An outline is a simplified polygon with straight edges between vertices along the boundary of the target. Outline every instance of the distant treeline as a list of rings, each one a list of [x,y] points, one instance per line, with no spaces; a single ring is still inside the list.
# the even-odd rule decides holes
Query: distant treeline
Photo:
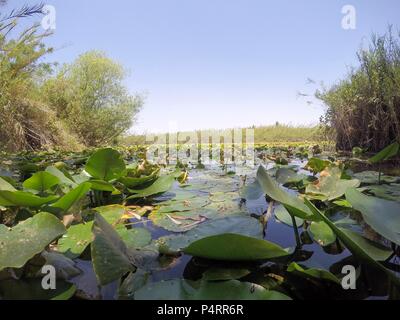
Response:
[[[257,144],[279,143],[308,142],[318,142],[326,140],[324,134],[324,130],[319,126],[295,126],[276,123],[275,125],[263,126],[254,126],[246,129],[254,129],[254,142]],[[146,139],[146,135],[131,135],[121,138],[120,143],[127,145],[142,144],[150,143]],[[192,132],[183,132],[179,135],[183,137],[187,134],[190,136],[197,132],[198,140],[200,141],[202,131],[196,131]],[[233,131],[234,129],[226,129]],[[245,132],[243,132],[243,136],[245,136]]]

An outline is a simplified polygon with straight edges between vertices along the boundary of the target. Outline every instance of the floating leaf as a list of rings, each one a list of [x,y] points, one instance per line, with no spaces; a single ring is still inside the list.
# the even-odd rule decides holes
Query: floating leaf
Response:
[[[138,228],[128,229],[124,226],[121,227],[123,228],[118,228],[117,231],[122,240],[123,240],[128,248],[140,248],[144,247],[150,243],[152,239],[151,234],[147,229],[142,228]]]
[[[220,218],[206,222],[189,231],[184,234],[180,235],[164,237],[157,240],[160,251],[167,251],[177,252],[186,247],[197,240],[215,235],[227,233],[241,234],[242,235],[260,239],[263,239],[263,226],[258,220],[251,217],[238,215],[239,216],[232,216]]]
[[[278,184],[270,177],[264,168],[260,166],[257,173],[257,179],[261,187],[266,194],[270,197],[276,201],[280,202],[293,216],[301,218],[301,219],[310,220],[314,219],[312,214],[308,207],[296,196],[292,195],[280,188]]]
[[[118,234],[106,220],[98,213],[96,213],[92,231],[94,235],[94,239],[91,245],[91,253],[93,265],[99,284],[103,286],[121,278],[124,275],[130,271],[134,271],[135,269],[131,262],[128,250],[125,244],[121,239]]]
[[[255,284],[233,280],[221,282],[210,282],[206,281],[194,282],[178,279],[163,281],[155,283],[149,283],[137,291],[134,296],[136,300],[290,300],[289,297],[277,291],[267,290],[261,286]]]
[[[275,207],[274,212],[276,218],[281,222],[289,226],[293,227],[293,222],[292,218],[290,214],[283,205],[279,205]],[[304,220],[297,217],[293,217],[295,218],[296,226],[299,227],[303,225],[304,224]]]
[[[173,185],[175,178],[173,175],[165,175],[167,176],[162,176],[157,179],[152,185],[147,188],[140,190],[133,190],[129,189],[130,192],[135,194],[131,196],[126,199],[131,199],[144,198],[163,193],[169,191]]]
[[[389,159],[395,156],[399,153],[400,145],[398,142],[396,142],[392,144],[385,148],[377,154],[368,160],[371,164],[373,164],[381,162]]]
[[[39,207],[43,205],[54,201],[58,196],[39,197],[33,194],[28,192],[16,191],[0,191],[0,206],[8,206],[13,207],[17,206],[26,207]]]
[[[352,253],[354,255],[360,259],[376,268],[385,272],[392,281],[398,285],[400,285],[400,281],[395,274],[386,268],[380,263],[377,261],[385,261],[390,257],[391,253],[389,250],[385,249],[378,245],[358,235],[357,233],[338,227],[332,222],[322,213],[307,199],[305,201],[306,203],[315,215],[319,216],[321,220],[325,222],[335,233],[337,236],[343,243]]]
[[[64,172],[53,166],[51,166],[46,168],[46,172],[47,172],[58,178],[60,182],[60,184],[64,184],[71,187],[76,187],[77,185],[71,176],[68,173],[68,177]]]
[[[41,193],[50,189],[55,186],[59,184],[60,182],[59,178],[46,171],[42,171],[36,173],[30,178],[23,183],[23,187],[26,189],[30,189],[35,190]]]
[[[91,242],[92,242],[93,238],[92,230],[93,226],[93,221],[89,221],[91,222],[82,223],[70,226],[67,231],[67,232],[58,242],[58,250],[66,255],[71,258],[76,258],[80,256]],[[103,216],[106,221],[111,224],[114,224],[121,220],[125,212],[125,207],[117,205],[113,205],[109,206],[101,207],[94,209]]]
[[[101,180],[109,181],[121,178],[122,176],[126,174],[126,166],[121,154],[117,151],[110,148],[101,149],[96,152],[89,158],[85,167],[85,171],[89,173],[93,178]]]
[[[346,198],[352,205],[355,210],[360,211],[366,223],[370,226],[378,233],[387,239],[399,245],[400,245],[400,203],[377,198],[373,197],[367,196],[354,189],[349,189],[346,193]]]
[[[315,174],[322,172],[323,170],[332,164],[331,162],[327,160],[323,160],[318,158],[311,158],[305,167],[306,170],[310,170],[311,171]]]
[[[7,268],[20,268],[24,266],[26,262],[42,251],[48,245],[66,232],[64,225],[54,215],[47,213],[40,213],[20,223],[12,229],[10,229],[3,225],[0,225],[0,270]]]
[[[309,278],[321,280],[325,280],[336,283],[336,284],[341,285],[341,281],[334,275],[330,272],[322,269],[318,269],[314,268],[306,269],[302,268],[301,266],[294,262],[289,265],[289,266],[287,270],[288,272],[293,273],[306,278]]]
[[[14,192],[12,191],[17,191],[14,187],[13,185],[12,185],[4,179],[0,177],[0,190],[3,191],[9,191]]]
[[[335,242],[336,240],[336,236],[334,232],[332,230],[325,222],[321,221],[319,222],[312,222],[309,228],[309,230],[314,240],[315,241],[322,246],[327,246]]]
[[[72,190],[68,193],[59,199],[58,201],[51,205],[54,208],[60,209],[62,212],[66,213],[75,203],[81,199],[86,196],[91,187],[91,183],[82,183],[76,188]]]
[[[311,198],[316,198],[322,201],[330,201],[334,200],[343,196],[348,188],[356,188],[360,185],[360,181],[355,179],[353,180],[347,180],[341,179],[342,174],[342,170],[337,167],[331,167],[325,170],[317,182],[312,184],[307,185],[306,190],[306,194]]]
[[[268,241],[249,237],[237,234],[230,234],[228,233],[204,238],[192,243],[186,248],[183,250],[186,254],[207,259],[226,261],[251,261],[264,260],[276,258],[289,255],[287,251],[275,244]]]

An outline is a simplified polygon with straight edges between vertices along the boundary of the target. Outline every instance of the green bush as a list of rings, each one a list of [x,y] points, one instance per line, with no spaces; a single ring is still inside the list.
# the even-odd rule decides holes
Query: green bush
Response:
[[[142,99],[138,96],[131,96],[123,84],[125,72],[122,66],[108,58],[103,52],[91,51],[80,56],[76,61],[71,64],[63,66],[56,76],[47,80],[42,87],[43,96],[47,98],[47,103],[53,108],[59,118],[65,122],[70,130],[80,138],[81,142],[88,146],[97,146],[111,143],[119,136],[131,127],[135,117],[142,105]]]
[[[334,134],[336,141],[337,149],[350,151],[355,147],[360,147],[373,152],[379,151],[394,141],[400,139],[400,49],[399,36],[394,36],[391,27],[386,34],[379,36],[373,35],[369,48],[359,50],[358,55],[360,65],[350,71],[347,77],[330,88],[324,88],[316,93],[317,98],[321,99],[328,108],[322,120]]]

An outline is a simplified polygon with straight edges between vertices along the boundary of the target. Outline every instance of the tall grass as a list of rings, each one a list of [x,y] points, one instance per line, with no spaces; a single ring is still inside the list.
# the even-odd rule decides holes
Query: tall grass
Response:
[[[395,35],[390,27],[388,32],[380,36],[373,34],[369,48],[358,51],[359,65],[351,70],[346,78],[330,88],[324,88],[315,95],[325,103],[327,110],[323,121],[332,132],[336,141],[337,150],[350,150],[354,147],[361,147],[373,152],[379,151],[394,141],[400,139],[400,34]]]

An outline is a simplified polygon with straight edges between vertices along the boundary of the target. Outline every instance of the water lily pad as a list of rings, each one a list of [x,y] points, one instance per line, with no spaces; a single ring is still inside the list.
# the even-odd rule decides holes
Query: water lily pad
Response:
[[[268,241],[237,234],[227,233],[204,238],[203,238],[192,243],[183,250],[186,254],[194,256],[213,260],[230,261],[254,261],[271,259],[289,255],[289,253],[278,245]]]
[[[275,207],[274,212],[275,217],[281,222],[291,227],[293,227],[293,223],[291,215],[289,213],[283,205],[279,205]],[[297,217],[293,217],[295,218],[296,226],[299,227],[303,225],[304,224],[304,220]]]
[[[356,179],[350,180],[341,179],[342,174],[342,170],[337,167],[331,167],[322,172],[325,174],[321,176],[317,182],[312,184],[307,185],[306,190],[306,194],[311,198],[316,198],[322,201],[330,201],[334,200],[343,196],[348,188],[356,188],[360,186],[360,181]]]
[[[50,189],[55,186],[59,184],[60,182],[59,178],[46,171],[42,171],[36,173],[32,175],[32,177],[27,180],[23,183],[23,188],[28,189],[35,190],[41,193]]]
[[[39,197],[33,194],[28,192],[16,191],[0,191],[0,206],[11,207],[39,207],[45,204],[52,202],[57,199],[57,196]]]
[[[91,222],[82,223],[70,226],[67,231],[65,235],[58,241],[58,250],[66,255],[71,258],[75,258],[79,257],[93,240],[92,230],[93,226],[93,221],[89,221]],[[94,209],[100,213],[107,222],[113,225],[122,219],[125,212],[125,207],[117,205],[113,205],[109,206],[101,207]]]
[[[352,204],[353,208],[361,212],[365,222],[378,233],[387,239],[399,245],[400,245],[400,203],[386,200],[374,197],[367,196],[354,189],[349,189],[346,193],[346,199]]]
[[[310,233],[312,236],[313,240],[322,246],[327,246],[335,242],[336,240],[336,236],[334,232],[332,230],[325,222],[321,221],[319,222],[312,222],[309,228]]]
[[[400,184],[391,184],[389,185],[385,184],[383,185],[372,185],[365,188],[366,191],[367,189],[369,193],[371,193],[377,197],[388,200],[392,201],[396,201],[400,202]]]
[[[280,188],[278,184],[270,177],[264,168],[261,165],[257,173],[257,179],[264,192],[270,197],[276,201],[280,202],[292,215],[306,220],[310,220],[315,219],[311,212],[309,208],[304,204],[304,202],[294,195],[292,195]]]
[[[121,278],[122,276],[130,271],[136,270],[131,262],[127,247],[113,227],[98,213],[96,213],[92,231],[94,235],[94,239],[91,245],[91,253],[94,271],[95,271],[99,284],[103,286]]]
[[[321,269],[312,268],[308,269],[305,269],[296,263],[294,262],[289,265],[289,266],[287,270],[288,272],[293,273],[302,277],[307,278],[322,280],[325,280],[336,283],[336,284],[341,285],[341,282],[335,275],[328,271]]]
[[[322,172],[324,170],[332,164],[330,161],[317,158],[311,158],[305,167],[305,169],[310,171],[314,173],[315,174]]]
[[[361,181],[362,184],[368,184],[366,185],[374,184],[378,184],[379,182],[379,172],[375,171],[365,171],[353,174],[353,177]],[[380,179],[381,183],[396,183],[400,182],[400,177],[396,177],[384,175],[382,174]]]
[[[117,151],[110,148],[101,149],[96,152],[89,158],[85,167],[85,171],[90,174],[93,178],[101,180],[108,181],[118,179],[126,174],[126,166],[121,154]]]
[[[144,247],[150,243],[152,239],[151,234],[147,229],[141,228],[136,228],[128,229],[124,226],[121,227],[123,228],[118,228],[117,231],[122,240],[123,240],[128,248],[140,248]]]
[[[40,213],[20,223],[12,229],[10,229],[3,225],[0,225],[0,270],[7,268],[20,268],[25,265],[25,263],[39,253],[52,242],[66,232],[64,225],[54,215],[47,213]]]
[[[173,185],[175,181],[175,177],[172,175],[165,175],[167,176],[162,176],[157,179],[152,185],[144,189],[140,190],[135,190],[129,189],[130,192],[134,194],[126,199],[131,199],[144,198],[163,193],[169,191]]]
[[[267,290],[261,286],[255,284],[233,280],[221,282],[212,282],[206,281],[194,282],[178,279],[175,280],[163,281],[155,283],[149,283],[137,291],[134,296],[136,300],[290,300],[289,297],[279,292]]]
[[[236,215],[238,216],[230,216],[208,221],[181,235],[169,236],[158,239],[159,250],[163,252],[166,251],[177,252],[184,248],[189,246],[192,243],[200,239],[219,234],[230,233],[239,234],[260,239],[263,239],[263,226],[258,220],[248,216]]]
[[[394,143],[385,148],[367,161],[373,164],[381,162],[389,159],[395,156],[399,153],[400,147],[399,141]]]
[[[86,196],[91,187],[91,183],[83,183],[59,199],[58,201],[51,205],[51,207],[58,209],[65,214],[75,203],[81,199]]]
[[[9,183],[9,182],[4,179],[0,177],[0,190],[3,191],[9,191],[14,192],[12,191],[17,191],[14,187],[14,186]]]

